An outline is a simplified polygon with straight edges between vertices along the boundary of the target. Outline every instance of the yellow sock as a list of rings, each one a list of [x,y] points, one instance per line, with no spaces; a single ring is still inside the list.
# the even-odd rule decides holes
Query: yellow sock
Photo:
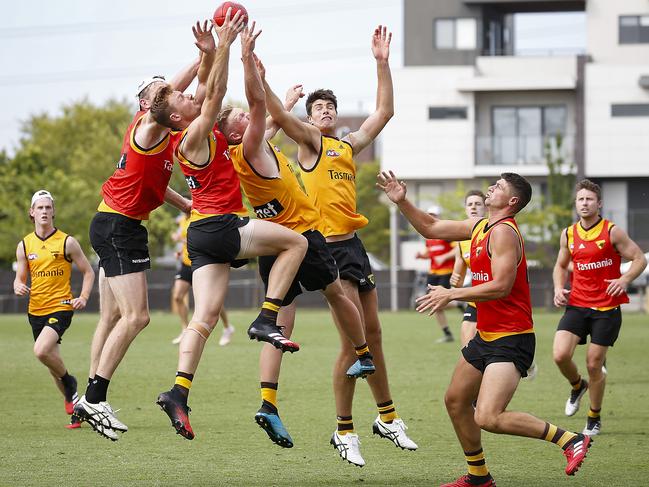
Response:
[[[344,435],[349,434],[355,432],[353,423],[352,416],[337,416],[337,431],[340,436]]]
[[[464,452],[468,467],[468,473],[473,476],[480,477],[485,477],[489,475],[489,471],[486,465],[485,457],[482,448],[478,450],[473,452]]]
[[[392,423],[394,420],[399,418],[398,413],[397,415],[396,409],[392,400],[383,403],[377,404],[378,411],[380,416],[380,420],[385,423]]]

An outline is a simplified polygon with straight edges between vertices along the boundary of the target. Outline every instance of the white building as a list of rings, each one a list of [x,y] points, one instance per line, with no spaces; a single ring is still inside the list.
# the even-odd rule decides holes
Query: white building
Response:
[[[528,177],[538,195],[544,193],[547,170],[544,155],[548,142],[553,144],[558,133],[562,138],[561,154],[576,165],[578,177],[588,177],[603,186],[604,214],[629,232],[645,249],[649,247],[649,0],[566,0],[562,1],[468,0],[404,0],[404,68],[394,71],[395,115],[382,134],[382,168],[396,169],[399,177],[408,181],[409,192],[420,207],[428,206],[440,192],[452,190],[461,179],[467,188],[494,181],[501,172],[512,171]],[[550,46],[530,52],[522,49],[514,27],[518,15],[533,12],[583,12],[586,28],[584,46]]]

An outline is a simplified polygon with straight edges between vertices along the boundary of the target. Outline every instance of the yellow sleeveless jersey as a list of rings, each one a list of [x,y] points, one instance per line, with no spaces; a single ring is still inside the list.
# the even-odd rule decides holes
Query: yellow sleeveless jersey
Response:
[[[301,188],[289,161],[279,148],[267,142],[269,148],[274,157],[279,169],[280,176],[276,178],[267,178],[258,174],[245,158],[243,151],[243,144],[234,145],[229,148],[231,158],[240,180],[242,187],[250,202],[258,219],[264,219],[281,225],[300,233],[310,230],[324,230],[319,212]]]
[[[29,305],[28,312],[34,315],[41,316],[50,314],[57,311],[69,311],[73,309],[69,301],[73,298],[70,285],[71,271],[71,262],[65,257],[65,245],[68,235],[55,228],[53,233],[46,238],[42,239],[34,233],[25,236],[22,242],[31,278]]]
[[[302,166],[302,178],[310,199],[321,214],[324,221],[325,228],[323,232],[325,237],[350,233],[367,225],[368,221],[366,217],[356,212],[356,189],[355,185],[356,171],[351,144],[333,137],[322,135],[321,140],[321,149],[314,167],[310,170],[305,170]]]
[[[179,228],[182,241],[182,253],[181,258],[182,264],[187,266],[191,266],[191,261],[189,258],[187,246],[187,230],[190,223],[190,218],[189,218],[183,214],[180,218],[179,223]]]
[[[471,244],[471,240],[466,240],[458,242],[460,250],[461,256],[466,265],[468,273],[470,271],[470,264]],[[467,304],[476,307],[475,302],[467,302]],[[461,282],[459,287],[463,286]]]

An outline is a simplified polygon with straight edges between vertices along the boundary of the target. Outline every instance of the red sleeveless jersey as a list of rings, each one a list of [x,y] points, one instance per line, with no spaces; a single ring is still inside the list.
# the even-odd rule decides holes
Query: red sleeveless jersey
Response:
[[[573,263],[573,270],[570,293],[568,302],[570,306],[593,308],[612,308],[629,302],[626,292],[619,296],[612,296],[606,293],[608,285],[607,279],[618,279],[621,275],[620,268],[621,258],[611,242],[610,232],[615,224],[602,218],[598,223],[586,231],[579,222],[570,227],[566,231],[568,248],[571,254]]]
[[[206,141],[209,145],[209,159],[204,163],[190,161],[182,154],[181,147],[186,131],[184,131],[178,141],[173,155],[178,160],[192,195],[193,220],[199,219],[204,216],[230,214],[247,214],[247,210],[243,206],[239,180],[230,157],[227,140],[215,125],[210,135]]]
[[[498,334],[509,335],[533,331],[531,302],[523,240],[514,218],[509,217],[498,221],[489,227],[487,219],[480,220],[473,229],[471,244],[470,266],[472,275],[472,285],[477,286],[493,280],[489,247],[489,240],[491,232],[497,225],[508,225],[517,233],[521,247],[521,258],[517,266],[515,280],[509,295],[502,298],[488,301],[476,302],[478,319],[477,324],[478,331]]]
[[[145,149],[138,146],[134,138],[135,128],[146,112],[140,110],[135,116],[126,133],[124,138],[121,156],[117,164],[117,168],[111,177],[102,185],[102,193],[104,201],[110,208],[125,215],[138,219],[149,218],[147,214],[163,204],[165,194],[173,169],[173,140],[177,137],[178,133],[169,133],[157,144],[153,148]]]
[[[451,257],[440,264],[436,264],[434,257],[447,253],[452,249],[452,244],[446,240],[438,239],[426,239],[426,245],[431,262],[430,263],[429,274],[442,275],[451,274],[454,266],[454,257]]]

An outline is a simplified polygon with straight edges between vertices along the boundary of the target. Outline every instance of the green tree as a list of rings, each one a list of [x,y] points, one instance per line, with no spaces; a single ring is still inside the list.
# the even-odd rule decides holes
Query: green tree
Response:
[[[375,187],[376,176],[380,170],[380,165],[378,161],[360,164],[357,169],[356,178],[357,204],[357,211],[368,218],[369,224],[358,232],[367,251],[372,253],[382,260],[389,261],[390,237],[389,208],[379,201],[380,191]]]
[[[55,224],[78,239],[86,253],[90,252],[88,233],[89,224],[101,199],[101,185],[113,172],[120,153],[124,133],[133,116],[133,107],[129,102],[111,100],[102,105],[95,105],[84,99],[62,107],[61,115],[36,114],[23,123],[21,138],[15,155],[11,158],[3,152],[0,156],[0,224],[3,230],[0,234],[0,261],[6,264],[15,260],[15,248],[18,241],[26,234],[33,230],[33,225],[28,217],[30,198],[34,191],[44,188],[52,192],[55,199]],[[175,212],[171,207],[157,210],[148,224],[150,235],[150,248],[152,255],[159,255],[174,227],[173,217]]]

